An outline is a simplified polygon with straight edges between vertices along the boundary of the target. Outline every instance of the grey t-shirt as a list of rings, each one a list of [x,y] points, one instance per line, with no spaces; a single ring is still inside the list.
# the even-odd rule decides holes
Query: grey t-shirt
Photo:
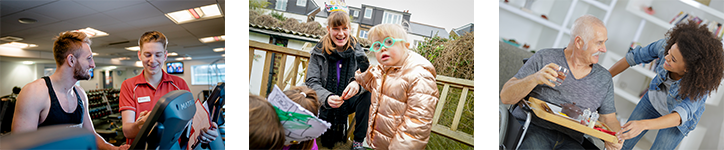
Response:
[[[673,83],[676,81],[667,76],[663,84],[660,84],[660,90],[649,90],[647,94],[648,94],[650,103],[655,109],[658,112],[663,116],[671,113],[668,109],[667,105],[668,105],[666,100],[667,100],[668,91]],[[684,119],[686,118],[682,118],[682,120]]]
[[[614,101],[614,93],[613,84],[610,72],[599,64],[593,64],[591,72],[584,78],[576,79],[569,70],[565,79],[560,86],[552,87],[545,85],[537,85],[528,95],[559,106],[566,103],[571,103],[575,102],[577,106],[584,110],[589,107],[591,111],[597,110],[599,114],[608,114],[616,112]],[[522,79],[537,72],[549,63],[554,63],[570,69],[565,58],[564,49],[557,48],[555,49],[544,49],[537,52],[527,61],[514,77],[518,79]],[[545,128],[558,130],[567,134],[580,142],[582,141],[582,133],[542,120],[534,120],[532,124]],[[519,106],[512,112],[515,118],[525,120],[525,114]]]

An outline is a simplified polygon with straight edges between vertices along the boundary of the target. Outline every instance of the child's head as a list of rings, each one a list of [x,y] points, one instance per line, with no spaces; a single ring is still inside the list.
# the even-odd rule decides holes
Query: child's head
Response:
[[[318,110],[320,106],[318,102],[316,92],[312,89],[305,86],[295,86],[297,87],[292,87],[288,90],[284,91],[284,94],[290,99],[314,114],[316,116],[318,116]],[[308,140],[310,141],[305,141],[298,144],[292,145],[291,144],[290,149],[298,149],[307,150],[313,148],[313,140]]]
[[[317,96],[316,92],[312,89],[305,86],[295,86],[297,87],[292,87],[288,90],[284,91],[284,94],[292,100],[298,104],[314,114],[316,116],[318,116],[318,111],[320,107],[319,102],[318,104]]]
[[[379,63],[386,66],[397,66],[401,65],[402,61],[407,55],[408,47],[411,45],[408,41],[406,31],[401,25],[395,24],[381,24],[373,27],[369,30],[369,40],[373,42],[373,43],[370,49],[371,51],[375,52],[376,58]]]
[[[258,96],[250,94],[249,99],[249,139],[250,149],[280,149],[283,147],[285,140],[284,129],[274,108],[265,98]]]
[[[336,11],[329,14],[327,22],[327,26],[326,28],[328,32],[322,40],[323,48],[327,54],[331,54],[333,50],[339,50],[343,51],[353,47],[356,43],[355,44],[356,40],[350,40],[350,38],[355,38],[349,35],[351,27],[350,26],[350,19],[347,13],[343,11]]]

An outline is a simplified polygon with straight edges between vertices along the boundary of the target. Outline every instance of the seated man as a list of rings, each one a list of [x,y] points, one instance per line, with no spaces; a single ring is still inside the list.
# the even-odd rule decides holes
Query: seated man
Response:
[[[12,124],[12,134],[35,131],[40,127],[62,124],[66,124],[70,127],[84,128],[95,134],[95,140],[99,149],[119,149],[103,140],[95,131],[88,110],[88,99],[87,95],[82,87],[76,84],[80,80],[86,80],[90,79],[90,75],[89,70],[95,66],[90,46],[91,42],[87,35],[81,32],[62,32],[54,42],[53,53],[56,62],[57,68],[53,74],[34,81],[24,86],[18,96]],[[128,149],[128,145],[122,145],[120,149]]]
[[[594,16],[585,15],[575,20],[571,34],[571,40],[566,48],[554,48],[541,50],[534,54],[523,66],[516,75],[506,82],[500,94],[501,101],[506,104],[515,104],[527,96],[535,97],[544,101],[558,105],[573,103],[582,109],[588,108],[592,111],[597,111],[601,116],[599,120],[609,126],[615,132],[620,129],[620,122],[616,119],[613,90],[613,82],[607,69],[598,64],[599,54],[606,52],[607,30],[602,22]],[[583,149],[583,134],[574,130],[543,120],[535,118],[532,122],[520,146],[521,149]],[[565,78],[561,84],[557,86],[554,83],[559,75],[557,69],[559,67],[569,68],[570,72],[566,74],[562,74]],[[517,120],[525,120],[526,116],[519,106],[511,112]],[[606,149],[620,149],[622,143],[612,143],[606,142]]]

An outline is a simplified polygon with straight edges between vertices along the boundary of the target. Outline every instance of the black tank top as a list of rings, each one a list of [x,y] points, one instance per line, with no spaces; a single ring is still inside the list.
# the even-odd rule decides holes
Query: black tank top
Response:
[[[58,101],[56,94],[53,88],[49,76],[42,77],[46,83],[50,97],[51,105],[47,116],[43,123],[37,126],[40,127],[61,124],[81,124],[83,120],[82,114],[83,114],[83,104],[77,91],[74,87],[74,92],[76,96],[78,101],[78,105],[75,110],[71,113],[66,113],[61,106]]]

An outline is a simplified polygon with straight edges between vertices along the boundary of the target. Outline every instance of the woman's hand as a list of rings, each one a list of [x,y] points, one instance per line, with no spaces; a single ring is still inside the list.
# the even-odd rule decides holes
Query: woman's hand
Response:
[[[327,100],[328,104],[333,108],[339,108],[344,102],[344,100],[338,96],[336,95],[330,95]]]
[[[618,131],[621,133],[618,136],[619,139],[624,139],[624,140],[633,138],[639,135],[643,130],[647,130],[648,125],[646,121],[638,120],[634,121],[630,121],[628,122],[623,126],[621,131]]]
[[[358,94],[359,90],[359,84],[355,81],[351,81],[345,89],[342,95],[343,100],[346,100]]]

